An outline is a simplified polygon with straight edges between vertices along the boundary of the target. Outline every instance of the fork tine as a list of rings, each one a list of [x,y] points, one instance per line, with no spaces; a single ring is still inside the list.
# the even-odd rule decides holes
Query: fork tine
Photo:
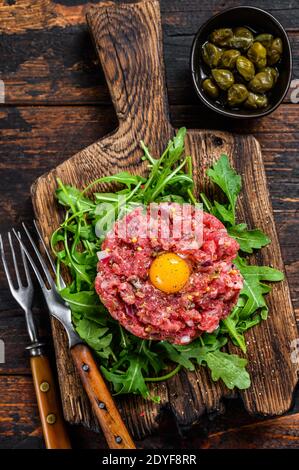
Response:
[[[6,260],[3,243],[2,235],[0,233],[0,248],[1,258],[6,276],[10,289],[15,292],[16,290],[14,286],[13,281],[10,274]]]
[[[23,249],[30,264],[32,268],[36,275],[38,281],[40,285],[43,290],[47,290],[46,286],[42,277],[36,265],[27,249],[22,240],[18,235],[14,228],[12,230],[19,243]]]
[[[11,251],[12,255],[13,262],[16,275],[16,277],[18,286],[19,288],[22,284],[19,271],[17,262],[16,258],[15,251],[10,232],[8,232],[8,238]]]
[[[45,243],[38,226],[36,220],[33,220],[34,225],[37,233],[42,244],[49,261],[54,272],[56,277],[57,277],[57,270],[55,264],[51,255]],[[63,288],[67,286],[66,285],[61,275],[59,277],[60,284]]]
[[[31,236],[24,222],[23,221],[22,225],[27,236],[30,242],[39,261],[45,275],[50,286],[55,289],[56,287],[52,277],[46,264],[36,245]]]
[[[25,254],[23,246],[19,243],[24,269],[25,272],[27,285],[28,287],[32,287],[32,280],[30,274],[27,260],[27,256]],[[19,231],[18,233],[18,237],[21,238],[21,235]]]

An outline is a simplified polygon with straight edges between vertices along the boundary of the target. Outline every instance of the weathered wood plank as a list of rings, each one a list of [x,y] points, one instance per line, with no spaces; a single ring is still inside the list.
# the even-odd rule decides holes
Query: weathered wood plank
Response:
[[[14,304],[10,306],[8,304],[5,310],[1,308],[0,319],[0,339],[4,341],[5,351],[5,362],[0,364],[0,375],[5,374],[24,374],[26,375],[31,374],[29,362],[29,356],[25,349],[30,343],[27,331],[26,329],[24,315],[21,309],[16,309]],[[6,280],[2,279],[5,286],[2,291],[8,296],[11,294],[5,284]],[[48,331],[39,328],[43,337],[48,335]],[[37,314],[37,319],[39,318]]]
[[[86,25],[85,17],[86,3],[63,5],[48,0],[34,1],[24,0],[15,5],[1,4],[0,9],[1,21],[0,25],[1,39],[1,55],[2,59],[1,76],[6,86],[6,103],[12,104],[31,103],[111,103],[103,73],[98,65],[97,60]],[[162,2],[162,19],[168,95],[170,104],[190,104],[198,100],[193,89],[189,68],[190,50],[194,35],[201,24],[210,16],[223,8],[219,2],[202,2],[185,0],[184,2]],[[289,12],[294,10],[294,2],[286,2],[285,7],[278,10],[274,7],[272,12],[283,15],[283,24],[287,27],[292,27],[297,17]],[[299,75],[299,32],[292,29],[289,33],[293,51],[294,63],[294,77]],[[272,6],[268,0],[260,1],[260,7],[264,6],[271,11]],[[29,14],[24,14],[29,3],[34,5]],[[239,5],[239,2],[231,1],[229,6]],[[289,93],[287,101],[291,98]]]
[[[33,187],[33,198],[35,211],[46,240],[60,218],[54,204],[52,192],[55,186],[55,177],[59,175],[67,182],[82,184],[94,179],[96,173],[103,175],[110,173],[112,168],[135,170],[140,157],[140,152],[135,143],[141,138],[147,144],[152,141],[153,151],[156,155],[172,133],[166,109],[161,44],[161,34],[157,2],[147,2],[142,4],[118,7],[104,4],[101,9],[91,9],[89,20],[107,80],[120,125],[117,131],[80,152],[71,159],[39,179]],[[155,392],[161,395],[161,401],[158,407],[152,403],[145,403],[136,398],[119,402],[133,434],[138,437],[150,432],[156,425],[152,415],[157,416],[162,406],[169,404],[179,426],[184,427],[198,420],[205,411],[214,411],[221,408],[221,398],[232,396],[220,383],[212,384],[204,369],[199,369],[193,374],[183,372],[165,384],[161,384]],[[272,249],[277,255],[276,261],[278,266],[282,266],[279,247],[276,237],[265,179],[259,177],[259,198],[252,185],[257,177],[256,167],[264,167],[257,142],[250,137],[233,136],[228,134],[193,131],[187,135],[187,151],[196,159],[195,171],[199,182],[202,178],[202,169],[207,167],[219,152],[227,151],[235,165],[243,164],[241,169],[244,174],[244,194],[250,203],[246,220],[253,225],[259,224],[265,230],[265,220],[261,213],[255,210],[258,205],[258,200],[262,200],[267,211],[267,220],[273,239]],[[287,355],[287,346],[297,333],[286,282],[272,292],[272,311],[278,308],[281,302],[285,305],[283,324],[286,330],[280,339],[285,347],[282,352],[285,362],[283,370],[287,372],[289,380],[281,382],[278,373],[275,383],[263,373],[266,363],[260,365],[260,370],[252,370],[252,395],[243,395],[248,411],[266,414],[280,414],[289,408],[296,377],[294,366]],[[53,322],[54,338],[57,352],[58,370],[68,368],[68,375],[60,374],[60,383],[64,400],[64,408],[67,418],[73,422],[84,421],[90,428],[93,424],[87,403],[72,368],[65,346],[65,338],[57,323]],[[263,350],[267,348],[269,363],[278,357],[266,333],[269,329],[280,338],[282,317],[274,316],[267,329],[258,328],[258,343]],[[258,360],[256,347],[250,351],[253,365]],[[148,421],[145,427],[139,411],[143,408]],[[189,387],[193,392],[187,402],[185,394]],[[252,157],[245,164],[244,152]],[[76,400],[80,400],[80,406],[74,411]],[[261,388],[264,400],[258,399]],[[72,397],[73,402],[69,403],[64,397]],[[144,47],[138,47],[141,40]],[[135,60],[129,60],[132,53]],[[150,48],[146,41],[151,41]],[[151,135],[147,134],[150,127]]]
[[[0,385],[0,391],[1,401],[0,412],[1,448],[6,447],[6,441],[10,443],[13,438],[15,442],[25,438],[29,434],[35,432],[40,426],[37,406],[31,377],[13,376],[1,376]]]
[[[6,192],[6,197],[0,195],[6,217],[11,218],[16,222],[20,214],[25,211],[30,203],[27,197],[20,197],[18,203],[20,207],[18,212],[13,200],[13,192],[28,187],[29,181],[58,164],[107,133],[111,132],[117,125],[115,114],[112,107],[98,107],[94,106],[84,107],[44,107],[2,107],[0,111],[1,143],[0,152],[0,168],[3,173],[2,182]],[[252,123],[242,125],[235,121],[231,123],[231,129],[236,132],[251,133],[257,137],[262,147],[264,160],[271,191],[271,196],[275,211],[295,210],[298,196],[298,162],[296,155],[299,142],[299,133],[296,128],[299,117],[299,107],[292,105],[282,105],[278,110],[266,118]],[[203,127],[204,123],[209,127],[214,124],[214,129],[224,129],[225,123],[220,119],[209,121],[209,116],[201,114],[201,109],[196,106],[171,106],[172,122],[175,127],[185,125],[189,128]],[[286,184],[289,189],[286,194]],[[13,169],[23,170],[18,172]]]
[[[39,30],[47,28],[61,27],[63,28],[77,24],[85,24],[86,1],[73,2],[72,0],[59,2],[51,0],[22,0],[16,3],[12,2],[4,2],[0,5],[1,19],[0,31],[9,34],[23,33],[29,30]],[[204,0],[199,3],[197,0],[177,0],[170,2],[166,0],[160,0],[162,19],[169,26],[176,27],[176,34],[194,34],[202,22],[207,20],[212,15],[226,8],[237,6],[248,5],[247,0],[242,0],[238,1],[232,0],[224,4],[216,0]],[[269,11],[281,21],[286,28],[293,29],[299,29],[294,12],[299,10],[296,0],[289,1],[285,0],[280,1],[278,6],[274,4],[271,0],[260,0],[259,7]],[[133,3],[132,0],[116,0],[115,3]],[[94,0],[93,4],[100,4],[103,0]]]
[[[274,448],[297,448],[299,436],[299,412],[278,418],[257,419],[246,414],[241,408],[241,404],[237,399],[227,404],[226,410],[224,414],[218,415],[216,419],[208,419],[208,417],[203,417],[200,423],[179,440],[173,430],[170,423],[167,426],[168,433],[163,434],[164,443],[159,436],[155,435],[143,440],[144,447],[158,448],[162,448],[167,441],[167,448],[204,449],[230,448],[235,449]]]
[[[162,18],[164,14],[164,22],[167,26],[167,31],[168,35],[192,35],[196,33],[201,24],[209,19],[213,15],[227,8],[249,4],[245,0],[236,1],[230,0],[222,3],[215,0],[211,2],[205,0],[199,3],[197,0],[188,1],[190,0],[175,0],[169,10],[168,4],[164,11],[162,2]],[[279,6],[268,0],[262,0],[257,4],[252,5],[265,9],[271,13],[282,23],[285,28],[292,30],[298,30],[298,24],[296,20],[296,15],[290,13],[298,11],[298,5],[296,0],[289,2],[285,0],[281,6],[281,1]]]
[[[62,161],[76,151],[115,129],[117,125],[117,118],[111,105],[69,106],[21,106],[13,107],[2,105],[0,109],[0,124],[2,157],[0,163],[0,168],[5,169],[9,163],[15,164],[7,153],[14,148],[17,153],[18,163],[25,168],[31,164],[30,158],[45,166],[47,162],[44,157],[52,158],[57,157],[56,162]],[[277,166],[277,171],[282,171],[284,166],[288,172],[288,166],[293,167],[294,177],[297,176],[297,164],[292,153],[298,147],[299,133],[297,124],[299,117],[299,106],[286,104],[281,105],[275,112],[264,118],[243,123],[237,120],[225,121],[219,116],[211,115],[200,106],[196,105],[170,105],[171,124],[176,128],[184,125],[189,129],[206,126],[218,130],[224,130],[229,127],[233,132],[257,136],[264,152],[272,152],[265,156],[266,167],[273,165],[273,171]],[[278,152],[283,152],[284,158],[279,158]],[[25,155],[29,158],[27,162]]]
[[[290,449],[296,449],[299,445],[299,414],[289,415],[278,418],[233,428],[228,427],[227,430],[209,434],[207,438],[203,439],[201,443],[202,448],[209,449],[238,449],[243,448],[252,449],[256,448],[263,449],[270,448],[275,449],[279,448]]]
[[[258,419],[251,417],[244,411],[240,402],[236,400],[228,405],[226,412],[213,420],[203,417],[200,425],[196,426],[185,436],[179,436],[173,422],[168,415],[165,415],[160,425],[160,433],[137,442],[138,447],[157,449],[200,448],[293,448],[298,446],[299,432],[299,412],[290,415],[273,419]],[[0,428],[1,436],[0,449],[23,448],[43,448],[44,446],[34,391],[31,377],[14,376],[1,376],[0,381]],[[105,442],[99,435],[77,427],[69,427],[73,448],[80,449],[99,449],[105,447]]]

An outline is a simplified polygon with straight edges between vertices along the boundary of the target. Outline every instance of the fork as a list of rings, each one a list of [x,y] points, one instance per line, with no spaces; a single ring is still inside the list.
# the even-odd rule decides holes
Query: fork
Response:
[[[5,255],[3,240],[0,234],[0,253],[5,273],[9,286],[12,295],[25,313],[26,324],[28,333],[30,340],[30,345],[26,348],[30,354],[30,362],[39,411],[46,447],[49,449],[64,449],[71,448],[64,421],[59,398],[49,360],[45,352],[45,345],[38,338],[38,334],[32,311],[32,305],[34,290],[25,254],[21,245],[20,247],[21,257],[26,280],[26,286],[22,283],[16,254],[12,240],[11,233],[8,231],[8,238],[15,274],[17,284],[17,288],[15,288]],[[18,233],[19,238],[21,233]]]
[[[57,288],[45,261],[24,222],[22,225],[27,238],[33,249],[41,267],[40,271],[19,234],[13,228],[13,233],[18,240],[36,276],[47,304],[50,314],[57,319],[58,319],[65,329],[68,337],[70,352],[77,370],[80,376],[84,388],[88,396],[95,415],[102,429],[108,444],[109,448],[118,449],[134,449],[135,445],[127,429],[115,404],[108,388],[98,368],[90,350],[87,345],[83,343],[81,339],[73,327],[70,308],[62,298]],[[35,221],[34,222],[35,228],[55,275],[57,276],[55,265],[48,250]],[[65,286],[63,279],[60,279],[61,285]]]

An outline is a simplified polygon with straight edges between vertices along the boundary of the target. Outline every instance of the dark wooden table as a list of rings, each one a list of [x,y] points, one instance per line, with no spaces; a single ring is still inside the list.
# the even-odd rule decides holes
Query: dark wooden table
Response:
[[[7,0],[0,3],[0,78],[5,82],[5,103],[0,106],[1,139],[0,144],[0,232],[4,233],[24,220],[30,224],[33,214],[29,191],[34,179],[115,128],[117,124],[107,88],[86,27],[84,11],[87,3],[82,0]],[[171,116],[174,126],[224,129],[245,133],[253,133],[261,143],[276,222],[296,313],[299,314],[298,243],[298,139],[299,107],[289,93],[283,104],[270,116],[252,123],[229,122],[208,114],[201,106],[192,88],[189,71],[189,52],[193,37],[200,25],[213,14],[228,6],[251,4],[266,9],[275,15],[287,29],[292,44],[294,60],[294,79],[299,76],[299,10],[296,0],[262,1],[162,0],[161,7],[164,37],[164,51]],[[35,448],[44,446],[28,361],[24,349],[28,342],[23,314],[11,297],[2,271],[0,271],[0,338],[5,342],[6,362],[0,366],[0,448],[24,447]],[[299,392],[292,409],[285,417],[261,418],[247,416],[239,399],[225,403],[225,414],[215,417],[204,417],[201,423],[183,436],[177,433],[167,409],[161,423],[159,433],[138,444],[147,448],[299,448]],[[74,426],[70,431],[74,447],[83,448],[105,448],[103,437]],[[40,297],[37,297],[35,312],[42,334],[49,337],[49,325]]]

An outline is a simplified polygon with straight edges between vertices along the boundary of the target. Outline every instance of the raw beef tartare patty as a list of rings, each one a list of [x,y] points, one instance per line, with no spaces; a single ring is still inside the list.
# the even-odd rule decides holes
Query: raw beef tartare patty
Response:
[[[177,344],[187,344],[205,332],[213,332],[218,326],[220,320],[226,318],[237,301],[243,282],[241,274],[232,263],[237,254],[239,244],[229,236],[224,226],[218,219],[196,207],[189,205],[192,229],[188,233],[174,234],[171,225],[175,212],[183,213],[178,203],[161,203],[159,207],[157,218],[151,225],[156,224],[159,228],[155,237],[148,235],[150,209],[144,210],[140,207],[131,212],[115,224],[103,242],[95,285],[96,291],[113,318],[119,321],[121,325],[136,336],[147,339],[164,340]],[[180,292],[168,293],[154,286],[149,274],[153,262],[165,253],[177,255],[187,263],[189,275]],[[163,220],[170,218],[170,231],[166,237],[158,222],[163,211]],[[201,224],[201,242],[196,237],[196,223]],[[172,273],[174,281],[176,276]],[[123,230],[124,225],[127,229]]]

